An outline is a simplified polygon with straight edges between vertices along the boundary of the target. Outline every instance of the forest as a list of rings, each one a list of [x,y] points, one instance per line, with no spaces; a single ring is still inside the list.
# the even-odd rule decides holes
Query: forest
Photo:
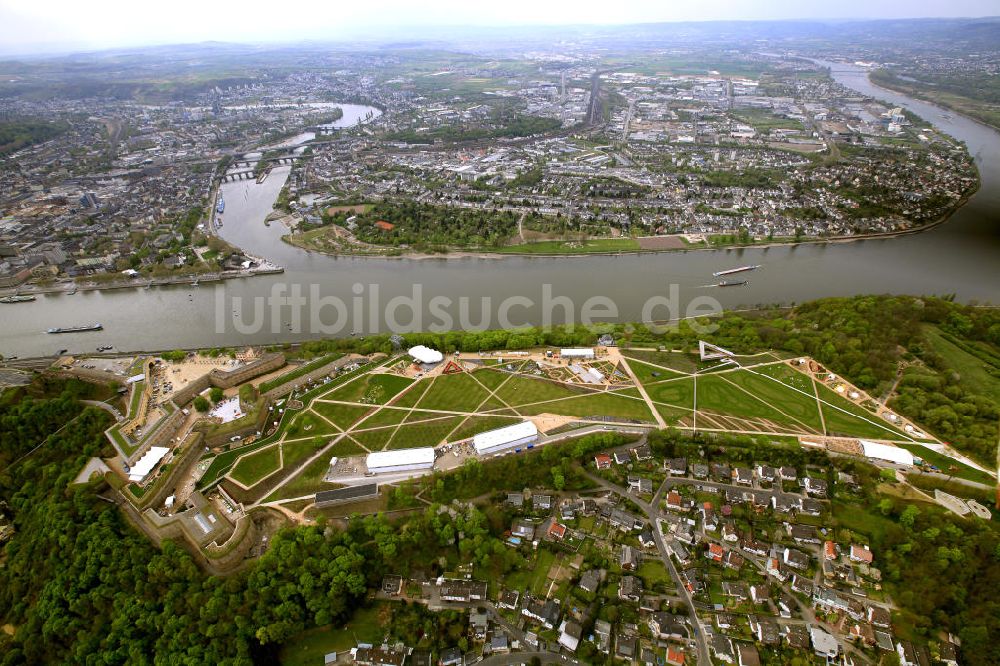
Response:
[[[31,144],[47,141],[64,132],[69,126],[62,122],[23,121],[0,122],[0,155],[5,155],[19,150]]]
[[[419,250],[452,246],[463,247],[502,246],[517,230],[517,213],[510,211],[497,211],[489,209],[467,209],[405,201],[376,203],[366,212],[357,214],[355,234],[359,240],[378,245],[407,245]],[[388,222],[392,227],[376,224],[380,222]]]

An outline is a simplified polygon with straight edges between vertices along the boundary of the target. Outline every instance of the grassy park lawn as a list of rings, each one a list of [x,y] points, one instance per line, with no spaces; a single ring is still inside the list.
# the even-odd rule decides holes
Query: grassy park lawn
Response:
[[[645,402],[640,400],[624,397],[613,393],[603,392],[589,395],[555,401],[517,409],[523,414],[530,415],[548,413],[570,416],[586,417],[591,416],[605,416],[650,422],[655,421]]]
[[[817,402],[809,386],[809,395],[804,395],[782,383],[759,376],[744,370],[722,375],[745,390],[818,431],[822,429]]]
[[[694,373],[698,368],[698,361],[696,356],[683,353],[636,350],[622,350],[622,355],[629,359],[633,359],[670,369],[683,373]]]
[[[766,419],[778,424],[784,424],[797,429],[803,429],[805,425],[782,413],[775,408],[726,381],[722,375],[700,376],[697,383],[697,404],[699,409],[708,409],[723,414],[727,414],[739,417]],[[785,404],[778,402],[779,406],[783,408]]]
[[[972,392],[986,395],[1000,395],[1000,374],[991,374],[990,370],[1000,370],[1000,359],[996,359],[994,353],[984,349],[980,350],[973,347],[973,351],[983,351],[983,359],[967,351],[948,338],[938,328],[931,326],[925,329],[925,337],[935,352],[945,359],[948,367],[955,369],[959,376],[959,383],[965,388]],[[965,344],[974,345],[977,343],[971,341]],[[991,363],[995,358],[997,364]]]
[[[270,474],[278,470],[280,466],[280,457],[278,446],[271,446],[241,458],[229,473],[231,478],[245,486],[251,486]]]
[[[288,438],[293,438],[317,436],[338,432],[338,429],[316,414],[308,411],[304,411],[295,418],[287,430],[287,434]]]
[[[641,384],[647,385],[653,382],[658,382],[682,376],[684,374],[674,370],[670,370],[652,365],[638,360],[632,359],[627,362],[632,371]]]
[[[505,382],[511,375],[498,371],[487,369],[482,369],[472,373],[473,378],[492,391],[495,390]]]
[[[395,431],[395,427],[388,427],[375,430],[353,432],[349,435],[355,440],[370,451],[378,451],[383,449],[389,441]]]
[[[313,403],[312,410],[318,413],[342,429],[346,429],[361,418],[365,414],[370,410],[366,407],[340,404],[321,402],[318,401]]]
[[[314,454],[328,444],[328,439],[318,437],[310,440],[291,442],[285,442],[281,443],[283,459],[283,469],[288,470],[294,469],[304,460]]]
[[[396,425],[404,421],[411,412],[405,409],[399,409],[383,408],[356,426],[360,429],[366,429],[389,425]],[[421,414],[425,417],[429,417],[436,414],[432,412],[422,412],[418,410],[411,413],[415,415]]]
[[[370,607],[357,610],[349,622],[343,628],[334,628],[332,625],[313,629],[300,633],[287,643],[280,653],[280,663],[284,666],[310,666],[322,663],[325,655],[331,652],[346,652],[359,643],[365,643],[377,645],[381,642],[384,632],[383,625],[379,618],[382,604],[376,604]]]
[[[664,565],[659,559],[647,559],[642,562],[637,571],[638,576],[642,579],[644,587],[647,590],[656,588],[664,584],[671,584],[671,578]]]
[[[902,433],[888,424],[882,425],[878,416],[853,403],[825,386],[817,384],[817,391],[820,399],[825,403],[822,407],[828,435],[835,435],[842,434],[847,436],[870,437],[876,439],[907,439]]]
[[[380,374],[370,374],[364,377],[356,379],[325,395],[323,399],[349,402],[361,402],[369,404],[385,404],[413,382],[408,378],[396,375],[378,373]]]
[[[445,416],[438,419],[412,424],[403,424],[387,444],[385,449],[400,449],[430,446],[434,446],[442,442],[449,433],[461,424],[465,417],[459,416]]]
[[[687,377],[683,379],[645,386],[646,391],[652,401],[693,410],[694,402],[694,378]]]
[[[431,381],[417,381],[407,390],[398,396],[395,400],[390,403],[394,406],[406,408],[413,408],[431,385]]]
[[[486,389],[470,375],[462,373],[451,375],[441,375],[434,378],[433,382],[420,401],[419,406],[422,409],[474,412],[480,404],[484,402],[489,395]]]
[[[522,419],[515,417],[491,416],[486,416],[482,417],[468,417],[464,423],[449,438],[450,442],[468,438],[480,433],[511,425],[522,421]]]
[[[324,455],[306,466],[282,487],[270,494],[264,501],[268,502],[305,496],[324,490],[335,489],[337,485],[324,482],[323,479],[330,465],[330,458]]]
[[[655,407],[658,412],[668,425],[675,425],[683,418],[692,416],[693,411],[679,408],[656,404]]]
[[[520,376],[513,376],[497,393],[498,397],[511,406],[515,406],[548,400],[555,400],[582,394],[583,389],[574,390],[567,386],[561,384],[540,379],[536,379]]]

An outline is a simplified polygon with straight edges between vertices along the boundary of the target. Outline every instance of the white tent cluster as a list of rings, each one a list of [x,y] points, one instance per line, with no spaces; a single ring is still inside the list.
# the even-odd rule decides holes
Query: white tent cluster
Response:
[[[434,350],[422,345],[418,345],[409,349],[408,353],[416,362],[423,364],[431,364],[440,363],[443,359],[443,354],[436,350]]]

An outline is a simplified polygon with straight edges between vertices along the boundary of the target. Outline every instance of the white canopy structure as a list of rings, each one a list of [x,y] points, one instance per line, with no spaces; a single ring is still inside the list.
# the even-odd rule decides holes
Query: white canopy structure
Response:
[[[133,482],[141,482],[163,458],[170,450],[168,447],[152,447],[130,468],[129,475],[129,480]]]
[[[422,345],[418,345],[409,349],[408,353],[416,361],[423,364],[433,364],[441,362],[443,359],[443,354],[436,350],[434,350]]]
[[[560,356],[563,358],[581,358],[590,359],[595,357],[595,352],[593,348],[565,348],[560,350]]]
[[[473,439],[473,445],[479,455],[488,455],[519,446],[532,444],[537,440],[538,430],[534,423],[527,421],[478,434]]]
[[[891,446],[865,440],[859,440],[859,443],[862,447],[865,457],[873,459],[885,461],[897,464],[910,466],[914,465],[914,455],[907,450],[900,447]]]
[[[435,461],[435,450],[431,447],[416,448],[377,452],[371,453],[367,456],[366,463],[369,472],[377,474],[425,469],[431,469]]]

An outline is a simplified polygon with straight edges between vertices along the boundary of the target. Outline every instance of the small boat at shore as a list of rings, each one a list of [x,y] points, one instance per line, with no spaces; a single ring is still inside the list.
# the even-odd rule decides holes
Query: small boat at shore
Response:
[[[7,304],[36,301],[36,297],[33,295],[12,295],[0,299],[0,303]]]
[[[720,287],[724,287],[745,286],[750,284],[747,280],[737,281],[732,281],[722,280],[714,286]]]

